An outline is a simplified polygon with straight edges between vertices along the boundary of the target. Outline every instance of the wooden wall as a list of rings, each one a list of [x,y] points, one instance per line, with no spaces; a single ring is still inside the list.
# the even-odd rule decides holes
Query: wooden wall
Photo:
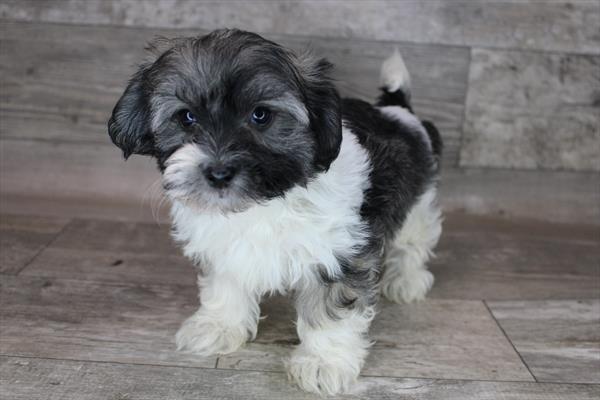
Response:
[[[154,36],[195,35],[219,27],[236,27],[256,31],[297,50],[308,46],[337,64],[337,76],[342,94],[371,99],[376,93],[380,62],[397,46],[403,54],[413,77],[415,108],[419,114],[435,121],[442,131],[446,144],[443,202],[446,209],[480,213],[493,213],[556,220],[600,223],[600,198],[597,186],[600,168],[600,2],[583,0],[566,2],[544,1],[238,1],[204,2],[188,0],[45,0],[0,1],[0,109],[1,191],[4,207],[28,197],[74,199],[138,203],[153,193],[151,186],[159,177],[150,160],[135,158],[123,165],[118,151],[108,142],[106,120],[126,81],[143,55],[143,45]]]

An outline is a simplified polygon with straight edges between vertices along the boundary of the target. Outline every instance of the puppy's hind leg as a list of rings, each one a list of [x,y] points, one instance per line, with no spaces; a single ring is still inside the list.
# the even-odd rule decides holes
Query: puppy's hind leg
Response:
[[[433,186],[423,194],[408,214],[402,227],[386,245],[386,253],[384,263],[384,271],[381,283],[382,294],[391,301],[406,303],[423,299],[433,284],[434,278],[431,272],[427,270],[426,263],[432,255],[432,250],[436,245],[441,234],[441,212],[436,203],[436,190]]]

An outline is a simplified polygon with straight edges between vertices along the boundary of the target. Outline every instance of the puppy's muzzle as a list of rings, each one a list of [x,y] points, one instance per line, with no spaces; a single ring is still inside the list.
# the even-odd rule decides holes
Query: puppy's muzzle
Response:
[[[237,169],[233,166],[220,164],[217,164],[206,167],[204,170],[204,175],[211,186],[218,188],[224,188],[228,186],[231,182],[237,173]]]

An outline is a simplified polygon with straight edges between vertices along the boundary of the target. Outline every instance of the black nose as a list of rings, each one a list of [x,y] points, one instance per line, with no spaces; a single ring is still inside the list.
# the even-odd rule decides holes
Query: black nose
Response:
[[[213,187],[222,188],[228,186],[228,185],[236,174],[236,170],[234,167],[221,165],[214,166],[208,167],[204,171],[206,178]]]

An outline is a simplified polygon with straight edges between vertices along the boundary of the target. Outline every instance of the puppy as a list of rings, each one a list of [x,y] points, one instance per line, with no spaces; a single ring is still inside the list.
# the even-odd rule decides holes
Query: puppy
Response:
[[[442,145],[439,133],[431,123],[417,119],[410,106],[409,74],[398,52],[382,64],[382,93],[375,105],[352,99],[341,99],[329,76],[332,65],[325,60],[294,53],[256,34],[235,30],[218,30],[205,36],[172,40],[168,49],[139,68],[116,105],[107,127],[111,138],[127,157],[135,153],[155,157],[163,178],[164,191],[172,203],[173,237],[199,268],[200,309],[185,321],[176,335],[177,348],[203,355],[231,353],[256,336],[262,297],[273,292],[294,294],[300,343],[286,363],[289,375],[304,390],[328,395],[346,391],[359,374],[372,341],[366,338],[380,290],[391,301],[406,302],[422,299],[433,283],[433,275],[424,267],[441,233],[440,212],[436,204],[436,186]]]

